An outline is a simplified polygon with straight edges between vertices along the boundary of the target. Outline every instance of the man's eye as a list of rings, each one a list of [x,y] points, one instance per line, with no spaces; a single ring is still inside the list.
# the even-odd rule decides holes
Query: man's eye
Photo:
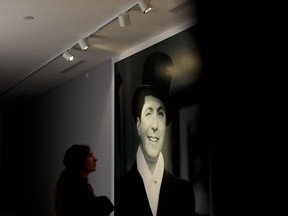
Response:
[[[148,116],[152,114],[152,112],[147,112],[146,111],[145,116]]]
[[[164,116],[164,112],[159,112],[158,115],[163,116]]]

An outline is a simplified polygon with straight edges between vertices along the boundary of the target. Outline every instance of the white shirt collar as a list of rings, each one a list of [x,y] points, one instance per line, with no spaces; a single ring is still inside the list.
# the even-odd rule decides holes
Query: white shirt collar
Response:
[[[142,178],[145,188],[146,192],[153,215],[156,215],[158,206],[159,197],[161,184],[162,182],[164,170],[164,159],[162,153],[160,152],[156,166],[154,171],[152,175],[147,164],[140,146],[139,145],[136,156],[137,166],[138,171],[140,174]]]
[[[164,159],[162,153],[160,152],[156,166],[154,171],[153,174],[151,173],[149,168],[147,164],[140,146],[139,145],[136,156],[137,162],[137,168],[144,182],[144,184],[147,184],[147,186],[152,182],[158,183],[159,182],[161,184],[162,179],[164,171]]]

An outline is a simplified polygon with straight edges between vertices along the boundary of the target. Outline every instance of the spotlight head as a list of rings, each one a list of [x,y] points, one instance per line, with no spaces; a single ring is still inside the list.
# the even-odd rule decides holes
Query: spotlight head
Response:
[[[151,5],[149,0],[139,0],[138,3],[138,4],[140,8],[144,14],[147,13],[153,9],[153,6]]]
[[[89,44],[88,44],[87,40],[81,39],[78,43],[81,49],[81,50],[85,50],[89,48]]]
[[[118,16],[119,24],[121,27],[126,27],[124,26],[130,25],[130,20],[129,15],[126,11],[125,13],[123,13]]]
[[[74,56],[70,53],[72,52],[69,52],[68,50],[63,53],[63,57],[69,62],[73,61],[74,60]]]

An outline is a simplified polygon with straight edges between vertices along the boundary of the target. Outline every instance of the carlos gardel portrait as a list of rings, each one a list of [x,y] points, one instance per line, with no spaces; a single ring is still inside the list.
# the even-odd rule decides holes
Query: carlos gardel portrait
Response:
[[[205,89],[201,58],[196,38],[196,27],[193,26],[115,63],[115,170],[115,216],[130,215],[146,216],[177,215],[210,215],[210,172],[209,168],[210,162],[210,150],[208,121],[206,116]]]

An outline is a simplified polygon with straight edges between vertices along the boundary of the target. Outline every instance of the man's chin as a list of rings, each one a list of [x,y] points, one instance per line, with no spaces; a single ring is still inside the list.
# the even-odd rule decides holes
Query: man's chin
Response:
[[[158,159],[159,155],[159,154],[155,155],[148,155],[148,157],[146,157],[147,161],[151,163],[156,163]]]

